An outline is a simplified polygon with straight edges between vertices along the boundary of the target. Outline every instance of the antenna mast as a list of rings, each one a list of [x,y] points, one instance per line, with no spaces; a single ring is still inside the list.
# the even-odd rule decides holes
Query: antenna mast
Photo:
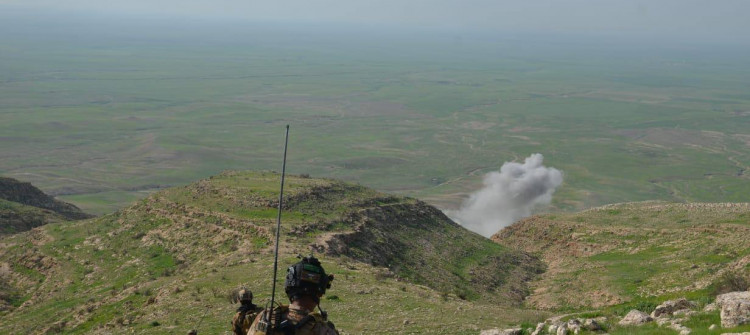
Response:
[[[272,292],[270,310],[268,314],[269,327],[273,330],[274,326],[272,323],[275,298],[278,263],[278,259],[280,236],[281,217],[283,201],[283,195],[285,176],[285,170],[286,162],[289,131],[289,125],[286,125],[286,127],[284,150],[280,188],[278,208],[275,242],[275,252],[273,274]]]

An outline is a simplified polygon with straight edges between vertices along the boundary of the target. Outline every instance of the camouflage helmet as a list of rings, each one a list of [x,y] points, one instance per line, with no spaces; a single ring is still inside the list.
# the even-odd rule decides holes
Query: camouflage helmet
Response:
[[[240,302],[241,303],[252,303],[253,299],[253,294],[251,290],[250,289],[243,286],[239,289],[233,292],[233,293],[230,300],[234,303]]]
[[[288,268],[285,283],[285,291],[287,295],[292,302],[305,295],[311,296],[318,303],[320,298],[325,293],[326,289],[329,289],[334,278],[333,275],[327,275],[318,259],[312,256],[305,257],[299,262],[293,265]]]
[[[239,301],[242,302],[252,302],[253,300],[253,294],[251,290],[247,288],[243,287],[238,293]]]

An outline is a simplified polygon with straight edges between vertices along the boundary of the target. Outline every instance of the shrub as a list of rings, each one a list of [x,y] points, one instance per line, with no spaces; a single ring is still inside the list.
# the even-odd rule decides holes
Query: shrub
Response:
[[[714,295],[718,295],[731,292],[740,291],[747,291],[750,287],[750,282],[749,278],[745,275],[735,272],[725,272],[714,284]]]

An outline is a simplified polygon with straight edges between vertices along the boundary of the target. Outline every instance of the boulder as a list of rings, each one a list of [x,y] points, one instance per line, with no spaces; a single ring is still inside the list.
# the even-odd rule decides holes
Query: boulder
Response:
[[[480,335],[521,335],[522,333],[522,329],[520,328],[507,329],[501,330],[497,328],[493,329],[485,330],[480,331]]]
[[[604,330],[601,326],[596,320],[592,319],[585,319],[583,323],[583,328],[589,331],[595,331]]]
[[[676,323],[673,323],[668,327],[676,331],[681,335],[687,335],[691,333],[691,329],[688,328],[680,324],[675,322]]]
[[[728,302],[723,303],[720,314],[722,327],[729,328],[750,323],[750,300],[738,300],[740,301]]]
[[[618,322],[619,325],[624,326],[637,326],[642,325],[653,320],[653,318],[647,314],[643,312],[636,310],[631,310],[623,319]]]
[[[569,329],[567,328],[567,324],[564,323],[557,328],[557,330],[556,334],[559,335],[568,335],[569,333]]]
[[[715,301],[716,306],[720,309],[725,303],[733,303],[737,301],[744,300],[750,300],[750,291],[739,291],[737,292],[732,292],[724,294],[718,295]]]
[[[530,335],[538,335],[542,333],[545,323],[538,323],[534,331],[530,333],[532,334]]]
[[[655,321],[660,327],[672,323],[672,321],[669,317],[665,316],[661,316],[659,317],[654,319]]]
[[[697,307],[696,304],[689,301],[683,298],[679,299],[667,301],[657,306],[651,315],[654,318],[664,315],[672,315],[675,311],[687,309],[689,310]]]
[[[565,324],[565,328],[566,326],[568,332],[574,334],[579,334],[582,328],[581,325],[581,321],[578,319],[571,319]]]
[[[750,323],[750,291],[741,291],[739,292],[733,292],[720,295],[716,297],[716,305],[720,308],[721,324],[722,327],[727,328]]]

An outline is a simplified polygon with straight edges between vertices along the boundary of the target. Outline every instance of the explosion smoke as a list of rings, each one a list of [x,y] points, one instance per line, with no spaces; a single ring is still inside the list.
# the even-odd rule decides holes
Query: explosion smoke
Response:
[[[490,172],[484,176],[484,187],[470,195],[464,202],[459,210],[447,214],[466,228],[482,235],[488,237],[519,219],[530,216],[535,206],[549,204],[556,188],[561,185],[563,178],[561,171],[554,168],[543,166],[543,155],[536,153],[526,158],[523,164],[512,162],[505,162],[499,171]]]

